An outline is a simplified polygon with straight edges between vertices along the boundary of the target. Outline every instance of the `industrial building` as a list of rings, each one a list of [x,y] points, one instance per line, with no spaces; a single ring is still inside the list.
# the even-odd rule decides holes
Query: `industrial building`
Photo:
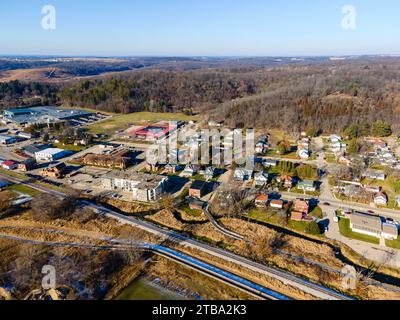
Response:
[[[12,136],[4,134],[0,134],[0,144],[11,144],[16,142],[18,140],[13,136]]]
[[[5,110],[3,116],[4,120],[9,121],[18,125],[35,124],[49,124],[61,122],[69,120],[74,120],[82,118],[87,118],[93,115],[93,113],[81,110],[67,109],[63,109],[55,107],[47,106],[42,107],[22,108],[11,109]]]
[[[49,149],[42,150],[35,153],[35,157],[37,161],[44,161],[51,162],[57,160],[66,156],[70,153],[69,152],[65,150],[57,148],[47,148]]]
[[[119,190],[129,192],[131,192],[133,201],[151,202],[159,200],[165,189],[168,177],[143,173],[131,173],[120,171],[115,171],[108,174],[102,178],[102,187],[108,190]]]

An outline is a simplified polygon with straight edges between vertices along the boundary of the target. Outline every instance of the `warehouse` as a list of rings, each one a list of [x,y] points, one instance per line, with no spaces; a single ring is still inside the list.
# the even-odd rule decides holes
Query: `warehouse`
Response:
[[[68,155],[69,153],[68,151],[56,148],[47,148],[49,149],[42,150],[35,153],[35,157],[37,161],[44,161],[51,162],[59,159],[64,157]]]
[[[83,118],[87,118],[93,115],[93,113],[81,110],[67,109],[63,109],[55,107],[47,106],[41,107],[25,108],[9,109],[4,111],[4,119],[19,125],[32,124],[50,124],[70,120]]]
[[[11,144],[16,142],[17,141],[15,137],[8,135],[4,134],[0,134],[0,144]]]

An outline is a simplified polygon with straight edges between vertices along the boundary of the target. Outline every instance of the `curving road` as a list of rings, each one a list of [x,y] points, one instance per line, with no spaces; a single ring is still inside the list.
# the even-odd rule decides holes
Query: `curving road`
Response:
[[[273,278],[287,285],[291,286],[318,298],[325,300],[351,300],[351,298],[331,289],[324,287],[323,286],[306,280],[284,271],[275,268],[269,267],[222,249],[211,246],[162,228],[153,224],[122,215],[114,211],[87,201],[82,202],[99,213],[111,218],[115,219],[121,223],[131,225],[151,233],[165,238],[184,246],[192,248],[221,259],[227,261]],[[7,177],[8,180],[28,186],[46,193],[52,194],[58,197],[66,195],[57,191],[40,186],[20,179]]]
[[[160,245],[156,245],[145,243],[133,243],[129,242],[119,243],[115,240],[113,242],[117,244],[103,245],[97,245],[81,243],[67,242],[39,241],[0,233],[0,238],[37,245],[43,245],[57,247],[80,248],[86,248],[100,250],[130,250],[134,248],[141,250],[149,251],[190,268],[215,279],[238,289],[246,293],[261,299],[276,300],[292,300],[286,296],[235,275],[204,262],[172,249]]]
[[[237,240],[243,240],[245,239],[244,236],[227,229],[218,223],[213,216],[209,210],[209,205],[207,205],[204,209],[203,211],[209,220],[212,225],[223,234],[229,237],[233,238]]]

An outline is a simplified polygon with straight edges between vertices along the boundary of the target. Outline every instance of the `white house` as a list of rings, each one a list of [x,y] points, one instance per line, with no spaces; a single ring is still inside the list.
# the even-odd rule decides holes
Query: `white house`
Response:
[[[253,174],[253,170],[249,169],[241,168],[237,168],[234,172],[234,179],[237,181],[244,181],[249,180],[252,178]]]
[[[186,166],[182,173],[182,176],[188,177],[192,177],[192,176],[197,174],[199,170],[198,166],[189,164],[190,165],[186,165]]]
[[[302,159],[309,159],[310,155],[308,150],[304,149],[300,149],[298,152],[299,157]]]
[[[263,163],[263,166],[268,167],[276,167],[278,165],[278,161],[274,159],[264,159],[262,163]]]
[[[335,135],[331,135],[329,138],[332,143],[336,143],[341,141],[342,140],[340,136],[333,134]]]
[[[214,167],[207,167],[204,172],[204,177],[207,179],[213,179],[215,176],[216,171]]]
[[[267,184],[269,179],[269,177],[267,173],[263,172],[258,172],[254,175],[255,185],[258,186],[263,186]]]
[[[398,237],[398,228],[396,224],[383,223],[382,228],[382,237],[388,240],[396,240]]]
[[[387,206],[388,200],[387,196],[386,194],[382,192],[378,192],[374,197],[374,202],[376,205],[383,206]]]

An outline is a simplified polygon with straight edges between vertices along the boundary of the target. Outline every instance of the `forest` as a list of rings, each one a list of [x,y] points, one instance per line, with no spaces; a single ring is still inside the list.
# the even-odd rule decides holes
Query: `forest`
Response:
[[[400,58],[390,57],[363,57],[339,61],[319,60],[275,65],[263,64],[259,60],[233,63],[232,59],[224,64],[209,61],[202,65],[198,60],[196,68],[177,68],[173,69],[152,67],[116,74],[99,76],[60,84],[30,83],[13,82],[0,84],[0,106],[27,104],[32,103],[31,99],[35,97],[35,103],[52,103],[94,108],[100,110],[121,113],[129,113],[139,111],[186,112],[203,114],[205,118],[225,122],[226,126],[237,127],[274,128],[297,132],[311,128],[317,131],[333,132],[342,131],[352,126],[364,127],[380,121],[391,124],[391,130],[398,134],[400,130],[399,118],[400,96]],[[187,65],[188,61],[182,61]]]

